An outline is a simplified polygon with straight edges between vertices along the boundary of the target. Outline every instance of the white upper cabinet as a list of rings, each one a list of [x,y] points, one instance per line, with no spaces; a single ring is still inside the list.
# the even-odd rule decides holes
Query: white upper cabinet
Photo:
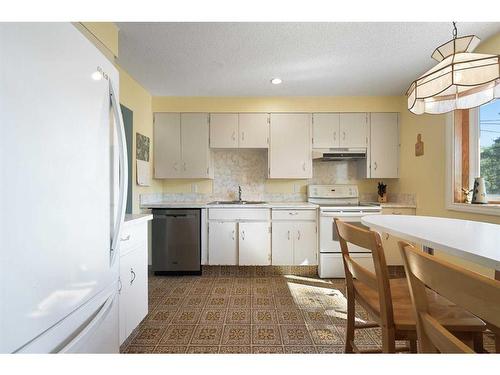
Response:
[[[155,113],[154,118],[154,174],[155,178],[172,178],[181,177],[181,136],[180,113]]]
[[[154,118],[154,172],[155,178],[213,178],[213,170],[211,163],[209,144],[209,134],[208,113],[155,113]]]
[[[210,148],[268,148],[269,130],[269,114],[265,113],[212,113],[210,116]]]
[[[208,114],[204,113],[181,113],[181,142],[183,178],[209,178],[213,177],[213,172],[210,167],[209,130]]]
[[[270,129],[269,164],[269,178],[312,178],[312,153],[311,114],[295,113],[297,114],[276,114],[272,113],[270,119]]]
[[[400,150],[398,113],[371,113],[370,118],[370,161],[367,170],[366,178],[399,178],[399,148]]]
[[[336,113],[313,113],[313,148],[332,148],[339,147],[340,114]]]
[[[239,148],[269,148],[269,114],[265,113],[239,113]]]
[[[238,113],[212,113],[210,116],[210,148],[238,148]]]
[[[340,124],[339,129],[339,147],[344,148],[366,148],[368,144],[368,113],[341,113],[339,121]]]

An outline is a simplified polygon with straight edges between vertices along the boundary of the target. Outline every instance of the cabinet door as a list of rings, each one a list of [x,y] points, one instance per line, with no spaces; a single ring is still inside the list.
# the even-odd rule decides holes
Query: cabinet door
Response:
[[[293,254],[293,236],[294,224],[290,222],[272,222],[272,265],[294,265]]]
[[[237,222],[222,222],[210,221],[208,231],[208,263],[211,265],[238,265],[237,239]]]
[[[337,113],[314,113],[313,116],[313,148],[332,148],[339,147],[339,123],[340,115]]]
[[[296,222],[294,228],[295,228],[294,251],[294,265],[317,265],[317,239],[316,222]]]
[[[239,148],[269,148],[269,114],[265,113],[241,113],[239,116]]]
[[[210,178],[210,160],[209,137],[209,133],[208,114],[204,113],[181,113],[181,140],[182,162],[182,178]]]
[[[141,247],[127,254],[125,257],[130,257],[129,267],[125,271],[128,275],[128,279],[122,280],[121,281],[128,284],[130,293],[129,297],[131,302],[127,313],[127,331],[131,331],[136,328],[148,313],[148,278],[147,271],[148,267],[147,260],[147,247]]]
[[[312,178],[312,149],[311,126],[311,114],[271,114],[270,131],[269,170],[269,178]]]
[[[131,332],[127,328],[127,312],[130,310],[132,302],[130,296],[130,286],[129,282],[130,274],[130,263],[129,261],[130,257],[124,256],[120,258],[120,272],[119,295],[119,340],[121,345],[127,338]]]
[[[210,114],[210,148],[238,148],[238,114],[232,113],[222,113],[220,114]]]
[[[271,265],[271,251],[270,244],[271,246],[270,223],[268,222],[246,222],[242,223],[239,223],[239,265]]]
[[[399,178],[399,125],[397,113],[372,113],[370,124],[370,153],[371,160],[369,173],[368,177],[375,178]]]
[[[347,148],[356,148],[367,147],[368,126],[367,125],[367,113],[342,113],[340,116],[340,147]]]
[[[182,168],[181,159],[181,138],[180,117],[180,113],[155,113],[154,118],[154,172],[155,178],[177,178],[181,177]]]

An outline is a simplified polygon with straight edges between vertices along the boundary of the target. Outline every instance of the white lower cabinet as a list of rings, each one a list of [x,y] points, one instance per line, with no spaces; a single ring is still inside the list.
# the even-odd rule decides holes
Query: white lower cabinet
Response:
[[[316,213],[314,210],[303,211],[291,210],[293,211],[279,210],[273,210],[272,237],[272,265],[318,265],[317,236],[317,225],[315,217]],[[303,217],[315,218],[312,220],[302,221]],[[278,220],[286,217],[289,220]]]
[[[148,276],[147,272],[148,268],[147,259],[148,250],[147,227],[147,220],[136,224],[132,222],[126,222],[121,236],[120,261],[120,276],[119,283],[120,287],[119,296],[119,327],[120,345],[140,323],[148,313]]]
[[[317,227],[315,222],[295,222],[296,237],[294,240],[294,265],[317,265],[317,236],[316,229]]]
[[[210,221],[208,229],[208,245],[209,249],[208,258],[208,264],[213,265],[238,265],[238,260],[237,235],[236,232],[237,222],[226,222]]]
[[[272,222],[272,265],[292,265],[294,261],[293,258],[293,223],[287,222]]]
[[[270,249],[271,241],[270,224],[267,222],[243,222],[238,224],[239,230],[239,265],[271,265],[271,247]]]
[[[250,208],[248,209],[234,209],[217,208],[208,210],[208,265],[271,265],[271,240],[270,225],[269,221],[270,215],[269,209]]]

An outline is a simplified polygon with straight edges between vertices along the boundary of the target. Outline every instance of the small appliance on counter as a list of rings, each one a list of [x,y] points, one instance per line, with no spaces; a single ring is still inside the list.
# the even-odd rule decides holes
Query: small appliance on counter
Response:
[[[472,199],[471,203],[474,204],[487,204],[488,200],[486,192],[485,181],[483,177],[479,177],[475,178],[474,183]]]
[[[153,209],[152,242],[152,269],[156,275],[201,275],[201,213],[200,209]]]

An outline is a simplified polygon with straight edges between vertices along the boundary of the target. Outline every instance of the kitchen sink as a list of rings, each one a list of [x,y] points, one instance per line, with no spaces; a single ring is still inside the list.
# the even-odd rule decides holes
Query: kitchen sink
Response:
[[[212,205],[239,205],[258,204],[264,204],[268,202],[262,201],[255,201],[237,200],[233,200],[231,201],[214,201],[207,204]]]

